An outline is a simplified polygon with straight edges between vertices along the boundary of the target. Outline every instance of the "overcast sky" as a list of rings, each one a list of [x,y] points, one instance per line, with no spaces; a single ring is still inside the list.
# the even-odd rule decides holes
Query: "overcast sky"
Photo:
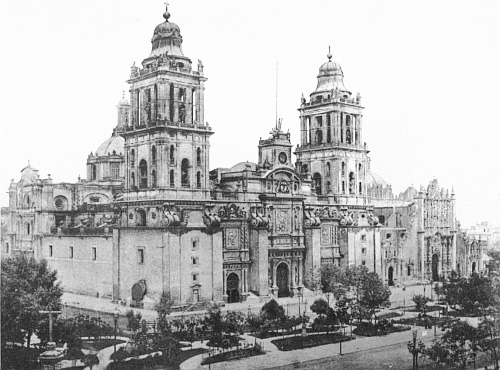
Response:
[[[279,62],[278,116],[283,118],[283,128],[291,132],[293,145],[299,142],[298,109],[302,92],[307,97],[316,87],[318,68],[324,63],[330,45],[333,58],[343,69],[345,86],[353,93],[361,92],[364,107],[363,138],[371,152],[372,170],[393,185],[396,194],[411,186],[426,185],[435,177],[444,188],[454,188],[457,199],[457,217],[465,227],[484,220],[500,225],[500,158],[499,154],[500,124],[500,1],[299,1],[169,0],[170,21],[181,27],[184,53],[195,63],[201,58],[207,78],[205,94],[205,117],[215,132],[211,140],[211,167],[229,167],[241,161],[256,161],[258,139],[268,135],[275,122],[275,72]],[[156,25],[163,22],[164,1],[153,0],[87,1],[51,0],[38,1],[2,0],[0,4],[1,159],[1,205],[8,205],[7,191],[10,179],[19,180],[21,169],[30,161],[44,179],[49,173],[55,182],[76,182],[78,175],[86,176],[85,164],[88,154],[109,137],[116,122],[116,105],[124,90],[128,93],[127,81],[133,63],[139,64],[150,54],[152,33]]]

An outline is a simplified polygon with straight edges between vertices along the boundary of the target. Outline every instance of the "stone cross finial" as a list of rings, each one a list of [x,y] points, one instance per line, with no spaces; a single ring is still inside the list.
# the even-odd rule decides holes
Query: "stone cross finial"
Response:
[[[163,17],[164,17],[167,22],[170,17],[170,13],[168,11],[168,7],[169,3],[167,2],[164,3],[166,7],[165,12],[163,15]]]

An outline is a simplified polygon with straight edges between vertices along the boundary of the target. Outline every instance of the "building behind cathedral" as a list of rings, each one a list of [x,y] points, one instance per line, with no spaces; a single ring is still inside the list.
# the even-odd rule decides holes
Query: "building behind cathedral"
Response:
[[[205,76],[202,62],[193,63],[183,52],[180,28],[171,21],[167,10],[163,22],[154,29],[151,54],[142,61],[142,67],[133,66],[129,77],[130,97],[118,101],[116,125],[111,137],[87,157],[87,178],[74,183],[53,183],[50,177],[43,179],[30,164],[22,170],[20,181],[10,183],[8,210],[2,210],[2,256],[23,253],[47,260],[52,268],[57,269],[65,291],[103,297],[151,308],[165,292],[180,307],[200,305],[210,301],[227,303],[306,294],[320,288],[319,269],[324,264],[364,266],[378,273],[388,285],[407,285],[446,278],[454,270],[467,274],[480,269],[478,244],[460,235],[456,222],[455,195],[432,180],[427,187],[409,188],[397,197],[393,195],[391,186],[370,170],[369,150],[363,139],[363,110],[361,94],[354,96],[344,85],[342,68],[329,55],[319,69],[316,88],[307,99],[303,96],[299,107],[300,143],[294,148],[289,134],[284,132],[280,121],[273,123],[269,138],[257,142],[257,162],[241,162],[232,167],[210,169],[210,138],[214,131],[204,121]]]

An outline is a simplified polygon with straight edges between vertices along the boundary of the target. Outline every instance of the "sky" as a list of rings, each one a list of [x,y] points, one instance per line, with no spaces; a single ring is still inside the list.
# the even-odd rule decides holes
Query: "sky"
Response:
[[[500,226],[500,162],[499,153],[500,123],[500,4],[497,0],[467,1],[403,1],[399,0],[333,1],[262,0],[248,1],[220,0],[169,0],[170,21],[179,25],[183,39],[183,51],[195,64],[202,59],[205,76],[205,119],[215,132],[211,139],[210,169],[231,166],[242,161],[257,161],[257,145],[260,137],[267,138],[275,123],[276,105],[285,130],[289,130],[294,147],[299,141],[299,109],[301,95],[308,97],[315,89],[319,67],[327,60],[328,48],[344,73],[344,85],[354,94],[360,92],[364,108],[363,137],[370,151],[371,170],[392,184],[395,195],[412,185],[418,188],[436,178],[441,186],[456,191],[457,217],[464,228],[485,220]],[[49,173],[55,182],[76,182],[79,175],[85,178],[87,156],[109,137],[116,122],[116,106],[124,91],[128,94],[128,80],[133,62],[139,65],[151,52],[151,38],[156,25],[163,22],[164,0],[46,0],[42,1],[4,0],[0,2],[0,84],[0,106],[1,206],[8,206],[7,189],[12,178],[19,182],[21,170],[30,162],[45,179]]]

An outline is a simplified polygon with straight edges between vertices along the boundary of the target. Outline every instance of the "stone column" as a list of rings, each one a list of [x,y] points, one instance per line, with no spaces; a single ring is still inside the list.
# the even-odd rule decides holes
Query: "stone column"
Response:
[[[301,116],[300,118],[301,132],[301,146],[303,146],[307,144],[307,125],[306,120],[304,116]]]
[[[223,299],[226,304],[228,301],[227,288],[226,273],[226,272],[223,268],[222,278],[223,276]]]

